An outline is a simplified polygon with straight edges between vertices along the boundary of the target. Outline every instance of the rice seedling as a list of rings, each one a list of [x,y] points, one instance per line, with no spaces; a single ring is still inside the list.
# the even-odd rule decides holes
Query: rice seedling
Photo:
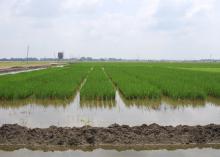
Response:
[[[115,91],[113,85],[114,84],[125,98],[130,100],[139,99],[157,99],[163,96],[175,99],[199,99],[204,100],[209,96],[217,98],[220,98],[220,73],[215,70],[220,68],[220,63],[155,63],[115,63],[117,62],[107,63],[102,62],[94,63],[79,63],[62,68],[51,68],[44,70],[30,72],[11,75],[0,76],[0,100],[13,100],[30,98],[43,99],[66,99],[72,97],[82,82],[86,77],[88,75],[87,81],[80,91],[81,95],[81,99],[90,100],[105,100],[114,99],[115,95]],[[90,70],[94,67],[93,71]]]
[[[30,98],[43,99],[64,99],[71,98],[74,94],[84,78],[86,77],[88,70],[89,72],[89,67],[80,66],[76,64],[76,65],[69,66],[62,68],[52,68],[44,70],[37,71],[12,75],[6,75],[0,77],[0,100],[13,100]]]
[[[126,99],[143,99],[147,98],[152,99],[160,98],[161,93],[159,89],[155,86],[154,86],[147,81],[139,78],[131,74],[127,73],[128,72],[124,69],[119,67],[106,67],[106,71],[111,79],[114,83],[119,89],[119,90]]]
[[[166,68],[165,63],[161,65],[161,63],[147,64],[142,63],[142,64],[138,63],[137,65],[134,63],[126,63],[127,65],[120,64],[116,65],[112,65],[110,66],[106,65],[106,70],[108,74],[111,78],[113,82],[117,85],[119,89],[126,98],[130,99],[147,97],[150,98],[160,97],[160,94],[175,99],[205,99],[207,96],[220,97],[220,77],[219,73],[212,73],[201,71],[193,71],[182,69],[177,69],[176,66],[171,67],[168,63]]]
[[[113,85],[106,75],[101,67],[95,67],[91,73],[89,75],[86,82],[82,88],[80,92],[81,99],[84,100],[107,100],[114,99],[115,97],[115,91]]]

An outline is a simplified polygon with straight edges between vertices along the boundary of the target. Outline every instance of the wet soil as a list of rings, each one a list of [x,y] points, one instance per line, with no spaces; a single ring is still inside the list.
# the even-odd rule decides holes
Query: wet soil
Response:
[[[72,147],[97,146],[97,147],[106,145],[111,146],[135,146],[139,145],[143,146],[152,145],[189,145],[216,144],[220,144],[220,125],[216,125],[212,124],[204,126],[186,126],[180,125],[175,127],[171,126],[162,126],[155,124],[130,127],[126,125],[122,125],[114,124],[108,127],[96,127],[86,126],[78,128],[75,127],[71,128],[67,127],[63,128],[54,126],[44,129],[37,128],[31,129],[14,124],[15,125],[3,125],[0,129],[0,145],[3,146],[19,145],[26,146],[49,146],[53,147],[59,146]]]
[[[42,68],[46,68],[51,67],[49,65],[45,66],[46,65],[42,66],[38,66],[24,67],[14,67],[8,68],[0,69],[0,73],[3,73],[16,72],[28,70],[32,70]]]
[[[2,73],[17,72],[21,71],[32,70],[44,68],[49,68],[50,67],[57,66],[57,64],[51,64],[47,65],[43,65],[33,66],[24,67],[20,66],[22,67],[18,66],[7,68],[0,68],[0,75]]]

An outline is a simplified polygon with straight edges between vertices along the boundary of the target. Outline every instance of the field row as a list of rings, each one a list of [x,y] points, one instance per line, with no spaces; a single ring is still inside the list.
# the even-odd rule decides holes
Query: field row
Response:
[[[115,90],[112,83],[110,81],[106,75],[101,67],[95,67],[88,76],[86,83],[85,83],[80,91],[80,95],[82,100],[105,100],[114,99],[115,97]]]
[[[6,75],[0,77],[0,100],[15,100],[31,98],[32,99],[68,99],[74,96],[78,89],[79,91],[80,86],[86,78],[86,80],[82,87],[80,91],[81,99],[86,100],[107,100],[115,98],[115,90],[113,85],[106,75],[101,67],[96,67],[92,69],[90,65],[74,64],[75,65],[68,66],[64,68],[50,68],[50,69],[18,74],[14,75]]]

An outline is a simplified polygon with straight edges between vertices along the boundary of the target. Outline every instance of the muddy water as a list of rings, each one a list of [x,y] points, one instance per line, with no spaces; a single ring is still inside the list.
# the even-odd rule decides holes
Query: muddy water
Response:
[[[19,105],[14,104],[10,104],[0,105],[0,126],[3,124],[14,124],[16,123],[20,125],[25,126],[32,128],[38,127],[41,128],[46,128],[53,125],[64,127],[68,126],[71,127],[75,126],[78,127],[85,125],[97,126],[101,126],[105,127],[115,123],[122,124],[126,124],[132,126],[146,124],[156,123],[160,125],[171,125],[175,126],[180,124],[191,125],[204,125],[212,123],[220,124],[220,106],[214,103],[209,102],[199,103],[191,102],[194,104],[190,106],[190,102],[178,102],[181,103],[177,105],[171,101],[163,100],[160,102],[127,102],[122,99],[118,92],[116,94],[116,100],[113,102],[81,102],[79,92],[76,96],[74,100],[70,103],[66,105],[37,105],[33,103],[27,105],[19,103]]]
[[[1,151],[0,152],[0,156],[3,157],[30,157],[28,156],[36,157],[40,156],[41,157],[71,157],[69,156],[78,157],[89,157],[87,156],[94,157],[117,157],[115,156],[122,157],[163,157],[177,157],[175,156],[182,157],[193,157],[197,156],[202,157],[208,157],[210,156],[215,157],[219,157],[220,151],[220,150],[208,148],[206,149],[197,149],[177,150],[170,151],[166,150],[155,150],[149,151],[151,150],[145,151],[136,151],[132,150],[124,151],[108,150],[98,149],[91,152],[75,151],[70,150],[68,151],[61,152],[57,151],[53,152],[33,151],[28,150],[24,149],[11,152]]]

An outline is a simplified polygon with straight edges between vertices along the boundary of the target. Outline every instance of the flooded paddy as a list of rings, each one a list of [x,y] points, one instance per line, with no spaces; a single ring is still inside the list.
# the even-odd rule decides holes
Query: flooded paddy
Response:
[[[180,125],[205,125],[213,123],[216,124],[220,124],[220,106],[218,105],[218,101],[194,102],[175,102],[165,99],[153,102],[143,101],[128,102],[123,99],[117,91],[115,101],[103,102],[104,101],[84,102],[80,101],[80,93],[77,94],[73,101],[65,103],[59,102],[55,105],[50,105],[49,101],[47,105],[40,104],[40,102],[36,103],[22,103],[22,102],[10,104],[0,104],[0,126],[4,124],[18,124],[22,126],[26,126],[32,128],[46,128],[52,125],[60,127],[80,127],[86,125],[101,127],[106,127],[115,123],[122,125],[126,125],[135,126],[145,124],[150,125],[148,124],[156,123],[160,125],[170,125],[175,126]]]
[[[177,157],[175,156],[182,157],[193,157],[197,156],[204,157],[210,156],[215,157],[219,157],[220,150],[208,148],[202,149],[194,148],[196,149],[189,149],[183,150],[185,149],[175,150],[144,150],[140,151],[130,150],[123,151],[109,150],[98,149],[93,151],[79,151],[81,150],[72,151],[74,150],[62,151],[47,152],[41,151],[37,151],[39,150],[34,151],[23,149],[10,152],[6,151],[0,151],[0,156],[5,157],[28,157],[30,156],[35,157],[39,156],[44,157],[67,157],[71,156],[84,157],[89,157],[87,156],[94,157],[112,157],[116,156],[125,157],[147,157],[145,156],[152,157],[162,157],[160,156],[167,157]]]
[[[200,89],[192,92],[188,90],[189,85],[182,93],[182,85],[175,90],[170,90],[168,95],[164,94],[164,89],[151,88],[154,89],[151,94],[147,91],[149,84],[142,83],[151,75],[142,74],[142,72],[154,71],[154,69],[140,69],[140,72],[134,73],[132,81],[129,81],[130,75],[134,72],[124,71],[128,75],[123,74],[119,77],[122,70],[116,71],[115,81],[119,78],[123,78],[121,82],[119,81],[118,86],[111,86],[115,83],[110,74],[114,75],[115,68],[111,69],[106,68],[106,73],[99,69],[94,78],[90,76],[90,83],[87,76],[92,68],[79,66],[77,70],[73,68],[50,69],[44,73],[39,72],[39,76],[45,76],[45,78],[38,77],[37,71],[34,77],[25,81],[31,80],[25,90],[19,90],[16,93],[14,87],[19,84],[18,89],[23,89],[22,82],[16,82],[14,77],[13,84],[6,79],[2,84],[5,91],[10,86],[11,99],[20,93],[18,101],[10,101],[10,99],[5,99],[5,93],[2,93],[2,101],[0,101],[0,146],[15,146],[20,148],[12,150],[8,149],[0,151],[0,156],[71,156],[139,156],[193,156],[197,155],[202,156],[218,156],[219,152],[220,130],[220,101],[218,97],[210,98],[212,95],[205,93],[200,93]],[[156,150],[149,150],[152,146],[165,145],[178,146],[178,150],[169,151],[165,146]],[[59,100],[53,101],[47,100],[50,98],[69,98],[74,94],[79,90],[74,98],[64,101]],[[94,147],[96,150],[67,150],[72,147],[79,149],[82,147]],[[136,80],[135,84],[129,88],[125,88],[127,84],[125,80],[131,83]],[[99,149],[106,145],[115,146],[115,149]],[[135,145],[143,146],[147,146],[148,148],[137,151]],[[32,97],[36,100],[27,100],[31,96],[25,96],[27,88]],[[31,91],[34,83],[42,90]],[[61,146],[66,150],[55,149],[52,153],[51,147],[60,147]],[[131,147],[125,150],[119,150],[119,147]],[[82,87],[88,86],[85,91],[83,96]],[[108,97],[108,101],[100,101],[100,99]],[[188,101],[192,98],[194,100],[199,98],[199,101]],[[55,80],[52,78],[58,78],[51,84],[47,83]],[[218,91],[217,88],[213,88],[214,93]],[[173,87],[177,83],[170,82]],[[48,150],[35,149],[41,147]],[[122,91],[114,93],[115,89]],[[47,89],[54,89],[48,93]],[[181,149],[191,145],[188,149]],[[32,146],[34,150],[27,150]],[[219,145],[214,149],[213,145]],[[170,74],[165,71],[161,69],[166,74]],[[43,83],[38,84],[41,79]],[[101,88],[108,86],[112,88]],[[62,77],[67,74],[69,77]],[[59,86],[61,81],[63,86]],[[99,83],[104,80],[103,84]],[[97,81],[97,77],[101,78]],[[147,100],[139,100],[142,98]],[[208,146],[200,146],[204,144]]]

